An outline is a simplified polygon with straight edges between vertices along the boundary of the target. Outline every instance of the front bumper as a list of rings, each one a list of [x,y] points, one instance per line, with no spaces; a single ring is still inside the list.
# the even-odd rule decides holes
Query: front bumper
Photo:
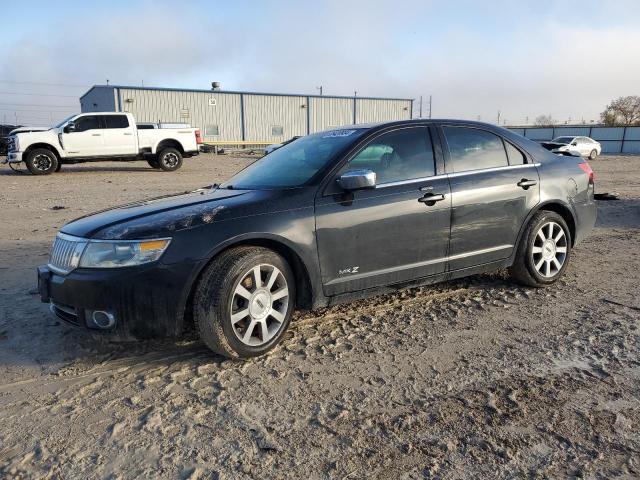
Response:
[[[77,269],[66,275],[58,274],[46,266],[37,267],[38,288],[42,302],[49,303],[51,310],[58,318],[76,326],[106,333],[115,333],[126,337],[145,338],[175,336],[180,335],[184,329],[184,313],[190,290],[199,268],[196,263],[182,263],[173,265],[153,264],[145,266],[116,269]],[[114,323],[107,328],[99,328],[94,319],[94,312],[102,312],[113,317]]]
[[[23,152],[8,152],[7,155],[6,159],[6,163],[18,163],[23,161]]]

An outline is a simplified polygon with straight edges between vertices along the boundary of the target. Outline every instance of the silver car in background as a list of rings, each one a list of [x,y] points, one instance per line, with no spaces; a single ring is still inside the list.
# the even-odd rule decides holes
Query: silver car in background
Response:
[[[582,136],[561,136],[555,138],[549,142],[541,142],[542,146],[556,154],[567,155],[577,155],[587,157],[591,160],[594,160],[603,151],[600,143],[588,137]]]

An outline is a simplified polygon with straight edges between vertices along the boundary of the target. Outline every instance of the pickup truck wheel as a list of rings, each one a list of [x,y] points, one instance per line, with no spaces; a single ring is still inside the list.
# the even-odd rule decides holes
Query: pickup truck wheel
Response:
[[[25,161],[27,167],[30,172],[35,175],[46,175],[54,173],[58,168],[59,163],[57,158],[54,153],[47,149],[42,148],[40,149],[35,149],[29,152]]]
[[[62,166],[62,162],[58,161],[58,164],[55,170],[55,172],[59,172],[60,171]]]
[[[159,163],[157,158],[150,158],[146,160],[150,166],[155,169],[159,169],[160,167]]]
[[[159,154],[157,160],[159,167],[164,171],[174,171],[180,168],[182,164],[182,155],[177,149],[173,148],[164,148]]]
[[[209,348],[225,357],[242,359],[262,355],[275,347],[282,339],[289,325],[295,304],[295,280],[292,270],[284,258],[269,249],[258,247],[245,246],[228,250],[215,259],[206,269],[199,282],[194,298],[194,319],[200,337]]]

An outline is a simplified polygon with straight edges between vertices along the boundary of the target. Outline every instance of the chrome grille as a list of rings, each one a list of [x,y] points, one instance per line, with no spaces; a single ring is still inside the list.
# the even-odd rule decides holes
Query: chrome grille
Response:
[[[52,246],[48,265],[51,269],[60,273],[68,273],[78,266],[79,260],[86,243],[83,239],[62,234],[58,234]]]

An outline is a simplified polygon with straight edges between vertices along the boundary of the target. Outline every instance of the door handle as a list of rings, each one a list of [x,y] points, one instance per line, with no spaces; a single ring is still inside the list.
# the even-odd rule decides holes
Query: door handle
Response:
[[[97,137],[97,136],[101,136],[102,135],[98,133],[94,133],[93,135],[92,133],[92,136]]]
[[[424,203],[430,206],[434,205],[436,202],[441,201],[445,199],[445,195],[443,194],[426,193],[426,194],[418,199],[419,202]]]
[[[126,136],[130,136],[133,134],[131,133],[126,133],[125,131],[124,135]]]
[[[516,184],[520,187],[526,190],[530,187],[536,185],[537,185],[537,181],[524,178],[523,178]]]

